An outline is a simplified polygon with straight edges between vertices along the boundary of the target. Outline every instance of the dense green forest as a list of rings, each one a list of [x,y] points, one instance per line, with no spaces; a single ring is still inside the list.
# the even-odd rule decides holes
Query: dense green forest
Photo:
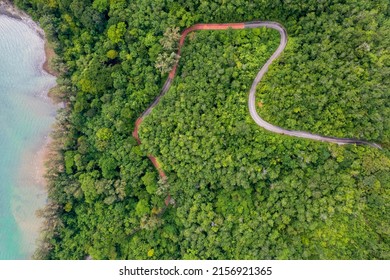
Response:
[[[57,97],[68,105],[59,112],[53,134],[53,147],[56,151],[49,164],[49,203],[41,214],[46,218],[40,246],[34,257],[48,259],[83,259],[89,256],[95,259],[390,259],[390,114],[389,110],[390,22],[390,6],[387,0],[370,1],[356,0],[317,1],[259,0],[250,1],[198,0],[189,1],[139,0],[15,0],[16,4],[39,21],[58,56],[54,64],[59,72]],[[198,31],[189,35],[182,52],[178,74],[171,88],[140,127],[141,147],[132,136],[135,121],[158,94],[167,76],[160,63],[163,57],[170,66],[172,42],[177,36],[173,31],[182,30],[196,23],[240,22],[252,20],[272,20],[282,23],[290,34],[286,50],[272,66],[257,88],[258,113],[269,122],[289,129],[304,130],[325,135],[365,139],[382,144],[382,150],[366,146],[338,145],[279,135],[265,131],[253,122],[247,109],[247,96],[255,75],[279,44],[279,33],[265,29],[213,31]],[[168,177],[166,182],[159,180],[158,174],[147,157],[155,154]],[[166,210],[164,201],[169,193],[172,199]]]

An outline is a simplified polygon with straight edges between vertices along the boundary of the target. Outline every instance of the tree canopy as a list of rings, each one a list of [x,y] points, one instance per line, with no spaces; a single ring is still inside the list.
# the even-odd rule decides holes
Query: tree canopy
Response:
[[[242,1],[198,0],[186,1],[134,0],[14,0],[17,5],[31,14],[43,27],[58,56],[56,66],[61,73],[57,83],[66,108],[59,110],[52,138],[56,154],[50,161],[48,171],[49,203],[41,213],[46,219],[41,245],[35,254],[38,259],[82,259],[90,256],[96,259],[390,259],[390,214],[389,93],[390,37],[389,4],[387,0],[288,1],[276,0]],[[140,126],[141,147],[132,136],[135,121],[159,93],[171,66],[178,32],[196,23],[244,22],[253,20],[273,20],[285,25],[289,35],[287,48],[280,58],[273,63],[257,89],[258,112],[265,120],[288,129],[303,130],[330,136],[358,138],[380,143],[384,149],[350,145],[341,146],[270,133],[254,124],[247,110],[247,95],[256,73],[277,47],[279,40],[278,32],[267,29],[199,31],[190,34],[182,51],[178,73],[171,88]],[[167,182],[162,181],[148,158],[149,153],[156,156],[168,178]],[[169,193],[171,204],[164,208]]]

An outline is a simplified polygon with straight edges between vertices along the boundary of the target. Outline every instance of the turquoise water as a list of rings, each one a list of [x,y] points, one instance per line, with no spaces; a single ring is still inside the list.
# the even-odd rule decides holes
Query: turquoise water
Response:
[[[32,29],[20,21],[0,15],[0,259],[29,259],[35,248],[35,243],[41,221],[35,216],[35,211],[44,205],[46,196],[43,184],[38,175],[39,153],[45,143],[55,116],[55,109],[46,96],[48,89],[55,85],[55,78],[42,71],[44,56],[44,42]]]

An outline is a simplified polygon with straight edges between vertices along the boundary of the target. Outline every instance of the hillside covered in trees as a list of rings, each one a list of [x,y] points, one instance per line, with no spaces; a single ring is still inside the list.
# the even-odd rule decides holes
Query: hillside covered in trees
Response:
[[[37,258],[54,259],[82,259],[90,256],[96,259],[390,259],[390,177],[389,128],[390,5],[387,0],[289,1],[260,0],[248,1],[199,0],[187,1],[137,0],[15,0],[18,6],[31,14],[43,27],[58,56],[56,66],[59,72],[57,97],[68,105],[59,112],[53,138],[56,155],[49,163],[49,203],[42,213],[46,221]],[[330,136],[364,139],[381,144],[382,150],[367,146],[345,145],[341,146],[271,133],[257,126],[248,114],[247,101],[249,89],[256,74],[278,45],[279,33],[268,29],[209,31],[197,31],[188,36],[181,55],[178,72],[171,88],[140,126],[141,147],[132,136],[135,121],[158,94],[176,57],[171,54],[177,44],[178,32],[196,23],[242,22],[253,20],[274,20],[284,25],[290,35],[287,48],[280,58],[272,65],[257,89],[258,114],[269,122],[289,129],[303,130]],[[147,158],[150,153],[156,156],[168,178],[166,182],[159,180],[158,173]],[[169,193],[171,198],[169,207],[165,208],[165,200]]]

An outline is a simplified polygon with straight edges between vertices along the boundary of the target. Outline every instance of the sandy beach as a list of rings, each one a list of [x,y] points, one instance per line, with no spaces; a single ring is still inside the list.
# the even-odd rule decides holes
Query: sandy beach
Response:
[[[52,68],[52,61],[56,56],[56,55],[53,48],[51,46],[49,42],[45,39],[45,60],[43,66],[43,70],[52,75],[57,77],[60,74]]]
[[[50,148],[51,138],[47,136],[46,141],[46,142],[42,148],[36,153],[35,158],[36,165],[35,168],[35,182],[39,185],[46,186],[47,184],[45,176],[47,170],[46,169],[46,161],[47,163],[50,157]]]
[[[36,170],[36,182],[46,187],[47,183],[45,178],[46,170],[47,172],[46,164],[50,157],[50,148],[51,140],[50,136],[46,136],[46,141],[42,147],[38,152],[36,156],[36,163],[37,161]],[[53,76],[57,77],[59,74],[52,68],[51,63],[53,59],[54,59],[56,55],[53,49],[47,41],[46,38],[44,44],[45,56],[45,60],[42,66],[43,70]],[[55,102],[54,98],[50,98],[50,90],[47,95],[54,104]]]

